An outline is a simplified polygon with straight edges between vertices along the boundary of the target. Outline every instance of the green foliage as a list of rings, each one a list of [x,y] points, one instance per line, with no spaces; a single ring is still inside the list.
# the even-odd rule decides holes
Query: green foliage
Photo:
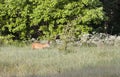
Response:
[[[60,45],[58,49],[61,51],[61,50],[66,52],[72,52],[72,50],[71,49],[68,49],[69,46],[68,46],[68,44],[74,44],[76,40],[79,40],[79,38],[81,34],[88,33],[88,31],[90,31],[92,29],[88,27],[87,26],[86,27],[81,25],[76,25],[76,23],[74,21],[69,22],[68,24],[64,26],[63,30],[62,30],[62,33],[60,35],[61,40],[63,41],[62,45]],[[70,50],[71,50],[71,51]]]
[[[74,25],[74,26],[70,26],[71,29],[75,29],[74,37],[80,37],[78,36],[84,33],[87,33],[92,30],[92,26],[91,23],[97,26],[99,24],[104,20],[104,14],[101,2],[98,0],[20,0],[22,1],[16,0],[5,0],[0,2],[0,34],[3,36],[10,35],[14,36],[13,39],[22,40],[26,40],[32,38],[52,39],[56,37],[58,35],[62,35],[60,34],[64,33],[64,30],[69,23],[72,22],[72,25]]]
[[[13,42],[12,38],[15,36],[11,35],[8,35],[6,36],[0,36],[0,46],[7,44],[9,44]]]
[[[13,1],[15,0],[11,0],[7,1],[9,0],[4,0],[4,3],[0,5],[2,5],[0,9],[1,10],[0,14],[0,18],[2,22],[0,28],[1,26],[1,34],[4,33],[2,34],[6,35],[10,34],[15,36],[15,38],[20,40],[21,39],[26,39],[28,35],[27,33],[29,29],[29,21],[28,19],[29,15],[29,11],[30,5],[28,5],[27,0],[20,0],[22,1],[17,0]]]
[[[76,29],[80,32],[76,32],[77,36],[78,36],[82,33],[88,33],[88,31],[93,30],[89,28],[90,24],[93,23],[94,23],[94,25],[100,24],[104,19],[103,7],[102,9],[101,4],[98,0],[96,1],[94,0],[86,2],[87,1],[74,1],[76,0],[71,1],[67,0],[63,1],[62,0],[60,1],[52,1],[50,5],[48,5],[49,1],[48,2],[40,1],[42,3],[38,6],[40,7],[36,7],[32,16],[34,17],[32,17],[34,21],[34,25],[38,25],[40,28],[39,30],[43,32],[44,35],[45,33],[44,38],[52,38],[56,36],[56,35],[60,35],[63,31],[63,27],[64,29],[66,24],[67,25],[69,22],[74,22],[76,26],[75,29]],[[38,2],[39,4],[39,1]],[[72,26],[71,27],[72,29]]]
[[[0,36],[0,46],[11,45],[19,47],[26,46],[28,44],[30,43],[27,41],[23,41],[15,40],[11,39],[15,37],[12,35],[8,35],[6,36]]]

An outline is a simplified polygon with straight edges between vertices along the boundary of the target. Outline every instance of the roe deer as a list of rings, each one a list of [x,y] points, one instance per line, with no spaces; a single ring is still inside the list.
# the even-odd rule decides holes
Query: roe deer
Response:
[[[37,43],[39,42],[32,43],[32,49],[41,49],[45,48],[50,47],[50,41],[47,42],[49,43]]]

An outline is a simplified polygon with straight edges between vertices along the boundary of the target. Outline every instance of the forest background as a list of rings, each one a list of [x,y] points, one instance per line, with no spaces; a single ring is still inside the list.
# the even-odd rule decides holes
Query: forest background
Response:
[[[40,39],[56,39],[59,35],[59,38],[61,38],[65,35],[71,36],[74,36],[74,38],[80,38],[81,35],[88,33],[102,33],[119,35],[120,31],[119,29],[120,29],[120,4],[119,0],[0,0],[0,40],[3,42],[12,42],[15,40],[23,41],[33,39],[31,38]]]

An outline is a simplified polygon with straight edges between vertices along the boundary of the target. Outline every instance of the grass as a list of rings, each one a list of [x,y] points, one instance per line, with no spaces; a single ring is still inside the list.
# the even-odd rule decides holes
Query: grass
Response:
[[[120,74],[119,70],[120,66],[120,48],[118,47],[101,47],[103,48],[95,47],[72,47],[72,49],[71,50],[75,52],[67,53],[67,54],[63,52],[59,51],[55,48],[51,48],[39,50],[32,50],[30,46],[21,47],[9,46],[2,46],[4,47],[0,47],[0,77],[101,77],[101,74],[103,74],[102,77],[118,77]],[[104,70],[107,69],[109,70]]]

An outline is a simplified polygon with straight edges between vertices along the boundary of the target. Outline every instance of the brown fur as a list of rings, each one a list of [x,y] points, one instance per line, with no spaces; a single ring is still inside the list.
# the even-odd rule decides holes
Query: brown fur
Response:
[[[32,43],[32,49],[41,49],[45,48],[50,47],[49,42],[47,43],[43,43],[45,44],[39,43]]]

